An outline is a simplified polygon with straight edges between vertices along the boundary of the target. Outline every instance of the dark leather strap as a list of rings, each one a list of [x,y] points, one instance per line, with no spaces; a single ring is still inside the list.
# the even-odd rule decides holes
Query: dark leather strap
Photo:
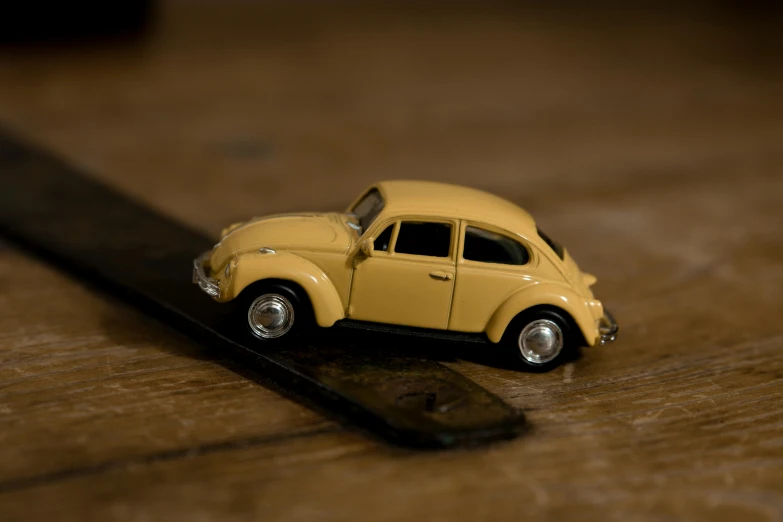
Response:
[[[292,397],[399,444],[420,447],[447,447],[466,444],[479,444],[516,435],[524,424],[522,414],[483,388],[427,356],[428,344],[438,342],[424,338],[400,342],[400,338],[383,334],[354,334],[338,329],[321,330],[297,347],[270,350],[254,339],[244,327],[234,306],[215,303],[191,283],[192,258],[212,245],[209,239],[100,183],[85,176],[63,162],[0,131],[0,232],[61,268],[141,308],[145,312],[189,335],[194,339],[248,364]]]

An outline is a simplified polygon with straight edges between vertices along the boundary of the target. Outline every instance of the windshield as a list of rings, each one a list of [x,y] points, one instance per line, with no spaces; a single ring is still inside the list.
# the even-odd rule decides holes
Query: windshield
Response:
[[[360,236],[369,227],[380,213],[384,207],[384,201],[378,189],[371,189],[350,211],[357,219],[361,228],[359,232]]]
[[[547,244],[558,256],[562,260],[564,260],[564,248],[556,241],[547,236],[542,230],[538,229],[537,231],[539,236],[544,240]]]

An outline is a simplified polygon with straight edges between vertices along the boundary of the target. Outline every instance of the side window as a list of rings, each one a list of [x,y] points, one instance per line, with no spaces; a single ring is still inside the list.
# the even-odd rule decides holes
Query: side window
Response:
[[[439,257],[448,257],[451,243],[451,224],[426,222],[401,222],[395,247],[395,252],[399,253]]]
[[[512,265],[526,265],[529,261],[529,255],[527,249],[516,241],[505,236],[475,227],[466,226],[463,258],[467,260],[489,263]]]
[[[558,256],[562,260],[564,260],[564,250],[562,246],[556,241],[552,239],[541,230],[537,229],[539,235],[547,244]]]
[[[394,223],[392,223],[375,239],[374,244],[374,250],[379,251],[388,251],[394,227]]]

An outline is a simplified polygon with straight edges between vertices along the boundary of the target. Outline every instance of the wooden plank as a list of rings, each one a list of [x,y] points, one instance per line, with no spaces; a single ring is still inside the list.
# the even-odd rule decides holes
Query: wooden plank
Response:
[[[243,444],[290,435],[339,429],[308,409],[291,402],[231,370],[232,362],[219,359],[136,311],[90,291],[17,252],[5,250],[0,258],[0,273],[5,274],[2,317],[3,349],[0,353],[0,461],[0,489],[17,482],[66,472],[70,469],[100,467],[113,460],[134,460],[148,454],[174,452],[217,444]]]
[[[11,249],[0,251],[0,520],[230,520],[254,517],[269,520],[667,519],[776,520],[783,511],[783,328],[782,322],[783,122],[781,47],[773,26],[723,14],[616,11],[613,16],[493,6],[421,7],[393,6],[193,8],[166,7],[159,31],[147,45],[0,54],[0,120],[162,211],[215,235],[223,225],[256,214],[289,210],[341,208],[365,185],[382,178],[417,178],[453,181],[491,190],[525,206],[599,280],[596,291],[622,323],[617,344],[585,350],[583,358],[547,374],[519,373],[482,364],[482,356],[463,351],[447,364],[523,409],[533,428],[527,437],[480,451],[425,454],[404,452],[351,432],[235,373],[175,334]]]

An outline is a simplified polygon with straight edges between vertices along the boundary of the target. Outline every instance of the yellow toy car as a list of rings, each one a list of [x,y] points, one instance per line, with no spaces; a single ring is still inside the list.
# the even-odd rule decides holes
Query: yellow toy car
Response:
[[[475,189],[439,183],[414,181],[386,181],[368,188],[345,212],[282,214],[256,218],[232,225],[222,231],[220,241],[194,261],[193,278],[200,288],[220,303],[240,298],[250,331],[259,339],[267,342],[288,338],[314,324],[327,328],[339,321],[357,321],[409,328],[481,334],[493,343],[505,342],[530,366],[553,365],[567,346],[604,344],[615,339],[618,325],[589,289],[597,278],[581,271],[564,248],[541,232],[528,212],[501,198]]]

